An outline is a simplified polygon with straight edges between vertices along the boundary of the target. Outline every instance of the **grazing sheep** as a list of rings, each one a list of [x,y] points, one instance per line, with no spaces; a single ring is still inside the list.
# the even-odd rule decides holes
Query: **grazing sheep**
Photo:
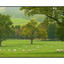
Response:
[[[39,46],[36,47],[39,48]]]
[[[10,49],[7,50],[10,51]]]
[[[23,51],[24,52],[25,52],[24,48]]]
[[[32,50],[35,51],[35,49]]]
[[[28,52],[31,52],[31,50],[28,50]]]
[[[14,49],[14,52],[16,52],[16,49]]]
[[[63,49],[60,49],[60,51],[63,51]]]
[[[58,49],[55,51],[60,52],[60,50]]]
[[[57,46],[57,43],[56,44]]]

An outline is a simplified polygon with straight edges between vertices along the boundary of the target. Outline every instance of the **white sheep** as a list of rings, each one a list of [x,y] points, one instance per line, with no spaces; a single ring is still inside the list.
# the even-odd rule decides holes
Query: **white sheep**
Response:
[[[14,49],[14,52],[16,52],[16,49]]]
[[[60,51],[63,51],[63,49],[60,49]]]
[[[39,46],[36,47],[39,48]]]
[[[10,51],[10,49],[7,50]]]
[[[58,49],[55,51],[60,52],[60,50]]]
[[[31,52],[31,50],[28,50],[28,52]]]
[[[24,52],[25,52],[24,48],[23,51]]]
[[[57,46],[57,43],[56,44]]]
[[[35,51],[35,49],[32,50]]]

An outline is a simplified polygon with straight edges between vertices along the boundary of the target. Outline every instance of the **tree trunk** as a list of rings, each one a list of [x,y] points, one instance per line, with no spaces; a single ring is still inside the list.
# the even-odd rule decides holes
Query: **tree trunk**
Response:
[[[33,39],[31,39],[31,44],[33,44]]]

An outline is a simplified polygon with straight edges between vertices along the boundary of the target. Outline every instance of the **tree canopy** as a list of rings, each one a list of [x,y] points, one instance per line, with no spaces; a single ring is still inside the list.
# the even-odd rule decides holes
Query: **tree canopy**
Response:
[[[9,27],[13,24],[12,23],[10,19],[10,16],[8,15],[1,15],[0,13],[0,45],[1,47],[1,43],[2,41],[7,39],[12,31],[13,30]]]
[[[46,38],[47,37],[47,33],[44,29],[38,28],[38,23],[33,19],[31,19],[31,22],[27,23],[23,28],[22,33],[23,37],[26,37],[30,39],[31,40],[31,44],[33,44],[33,40],[36,38]]]
[[[24,10],[25,15],[29,15],[28,16],[36,14],[44,14],[48,17],[54,20],[60,25],[64,25],[63,21],[60,19],[64,18],[64,7],[20,7],[20,10]]]

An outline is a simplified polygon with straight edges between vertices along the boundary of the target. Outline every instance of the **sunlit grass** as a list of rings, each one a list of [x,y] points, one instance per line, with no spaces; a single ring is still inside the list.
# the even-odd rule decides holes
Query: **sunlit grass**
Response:
[[[0,52],[0,57],[64,57],[64,51],[61,52],[58,52],[55,50],[59,49],[63,49],[64,50],[64,42],[58,41],[48,41],[34,40],[34,41],[33,45],[30,44],[30,40],[16,40],[12,39],[14,40],[7,40],[2,42],[2,47],[0,47],[1,51]],[[27,50],[32,50],[30,52]],[[10,49],[10,51],[7,50]],[[13,50],[16,49],[16,51]],[[35,50],[36,51],[33,50],[34,48]],[[25,50],[24,52],[22,51]]]

